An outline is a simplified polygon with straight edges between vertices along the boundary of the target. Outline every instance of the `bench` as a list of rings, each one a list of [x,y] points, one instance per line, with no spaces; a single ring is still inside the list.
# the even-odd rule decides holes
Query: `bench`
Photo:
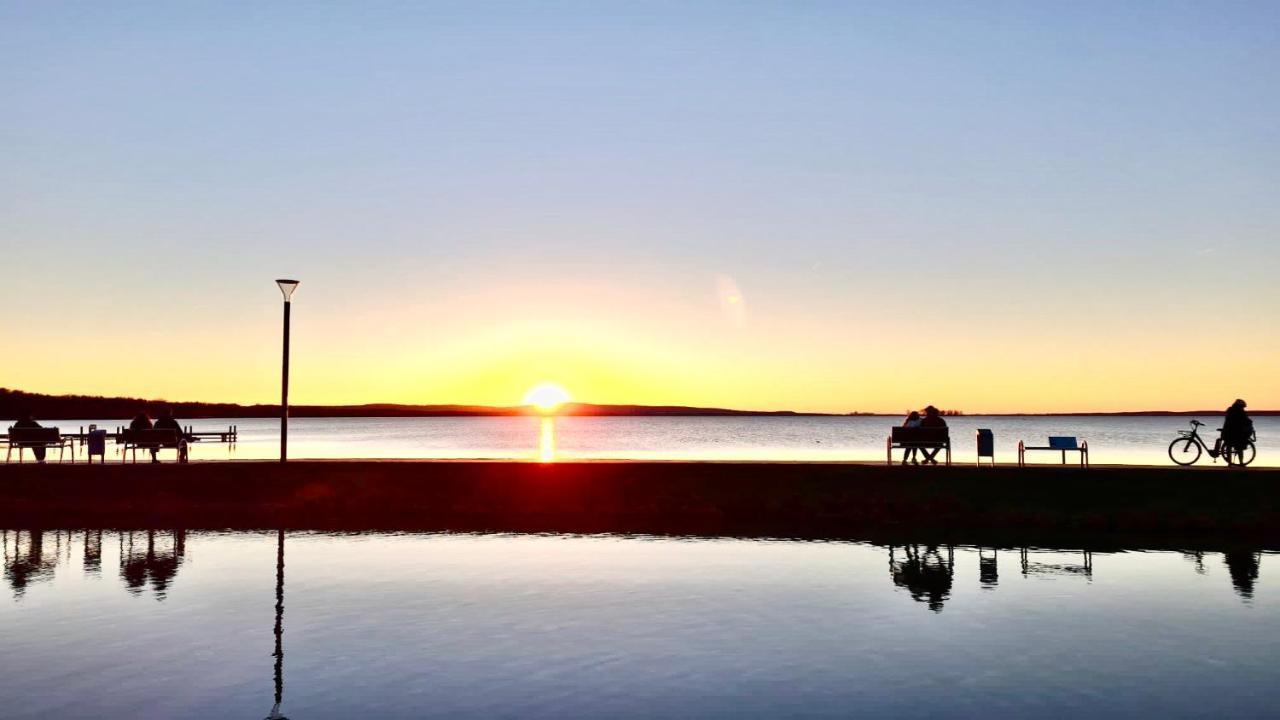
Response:
[[[945,450],[946,464],[951,465],[951,445],[948,427],[916,427],[912,428],[897,426],[891,428],[891,433],[886,442],[887,456],[887,464],[893,465],[893,449],[908,449],[912,448]]]
[[[18,449],[19,463],[23,463],[23,453],[24,449],[49,448],[59,448],[59,463],[63,460],[65,449],[69,446],[72,450],[71,462],[75,462],[75,450],[71,437],[63,437],[58,427],[22,428],[9,427],[7,436],[8,448],[6,455],[6,463],[10,461],[10,457],[14,449]]]
[[[120,436],[120,442],[123,446],[122,455],[122,462],[128,462],[128,453],[132,449],[132,461],[136,463],[137,449],[150,450],[158,450],[171,448],[177,450],[177,460],[182,463],[187,461],[188,453],[187,442],[180,431],[173,429],[143,429],[137,430],[123,429]]]
[[[1061,453],[1062,464],[1066,464],[1067,452],[1079,452],[1079,463],[1081,467],[1089,467],[1089,451],[1087,441],[1079,441],[1073,436],[1049,436],[1047,446],[1026,446],[1023,441],[1019,441],[1018,448],[1018,463],[1020,467],[1025,466],[1025,452],[1030,451],[1056,451]]]

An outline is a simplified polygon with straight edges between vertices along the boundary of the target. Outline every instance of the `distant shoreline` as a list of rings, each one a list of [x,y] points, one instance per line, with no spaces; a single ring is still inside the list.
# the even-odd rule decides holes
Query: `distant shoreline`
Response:
[[[129,418],[144,408],[154,416],[166,408],[172,408],[176,416],[189,419],[248,418],[273,418],[279,416],[279,406],[170,401],[155,399],[38,394],[0,388],[0,418],[12,419],[29,410],[39,419],[57,420],[68,419]],[[379,403],[356,405],[292,405],[289,416],[296,418],[427,417],[512,417],[536,415],[530,408],[522,406],[416,405]],[[867,412],[827,413],[784,410],[770,411],[684,406],[609,405],[570,402],[556,415],[583,417],[901,417],[901,412]],[[1167,417],[1222,415],[1224,409],[1183,411],[1155,410],[1099,412],[997,413],[952,413],[952,417]],[[1254,416],[1280,416],[1280,410],[1260,410],[1249,413]]]

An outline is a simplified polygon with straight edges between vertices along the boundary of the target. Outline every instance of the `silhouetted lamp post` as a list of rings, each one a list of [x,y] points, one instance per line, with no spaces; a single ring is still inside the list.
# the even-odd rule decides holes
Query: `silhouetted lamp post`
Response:
[[[298,286],[299,281],[290,279],[277,279],[276,281],[283,295],[284,300],[283,311],[283,340],[282,373],[281,425],[280,442],[280,462],[287,462],[288,391],[289,381],[290,325],[291,296]]]

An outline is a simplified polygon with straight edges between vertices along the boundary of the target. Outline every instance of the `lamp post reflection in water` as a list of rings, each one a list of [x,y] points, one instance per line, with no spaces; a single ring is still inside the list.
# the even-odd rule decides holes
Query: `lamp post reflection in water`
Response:
[[[275,645],[273,654],[274,660],[274,703],[270,713],[265,720],[288,720],[280,713],[283,691],[283,627],[282,623],[284,606],[284,529],[278,530],[276,571],[274,639]]]
[[[539,461],[545,463],[554,462],[556,459],[556,452],[555,421],[554,417],[548,416],[543,416],[540,421]]]

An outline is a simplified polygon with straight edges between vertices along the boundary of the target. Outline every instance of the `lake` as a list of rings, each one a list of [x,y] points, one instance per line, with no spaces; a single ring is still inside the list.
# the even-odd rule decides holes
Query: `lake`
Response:
[[[840,460],[883,460],[888,427],[901,422],[898,418],[861,416],[857,417],[561,417],[548,420],[535,417],[366,418],[295,418],[290,421],[290,458],[470,458],[537,459]],[[1048,435],[1072,435],[1088,440],[1093,463],[1172,465],[1166,450],[1179,430],[1188,428],[1189,417],[1133,417],[1087,416],[1059,417],[966,416],[950,418],[955,462],[975,461],[975,430],[985,427],[994,430],[998,462],[1015,463],[1017,441],[1043,445]],[[272,458],[279,454],[279,421],[270,419],[186,420],[198,430],[216,430],[236,423],[241,434],[234,449],[214,443],[194,445],[193,460]],[[1257,466],[1280,466],[1280,417],[1255,417],[1258,439]],[[110,430],[123,423],[118,420],[67,420],[47,423],[70,431],[94,423]],[[1221,416],[1205,415],[1202,435],[1211,443]],[[1029,462],[1061,462],[1055,453],[1030,453]],[[1206,454],[1199,464],[1212,465]]]
[[[5,584],[0,590],[0,707],[8,720],[154,717],[177,718],[309,718],[742,718],[879,716],[900,718],[1265,717],[1280,707],[1280,595],[1270,574],[1280,571],[1275,555],[1246,547],[1177,552],[1087,552],[1078,548],[887,547],[865,543],[609,536],[133,531],[3,531]]]

